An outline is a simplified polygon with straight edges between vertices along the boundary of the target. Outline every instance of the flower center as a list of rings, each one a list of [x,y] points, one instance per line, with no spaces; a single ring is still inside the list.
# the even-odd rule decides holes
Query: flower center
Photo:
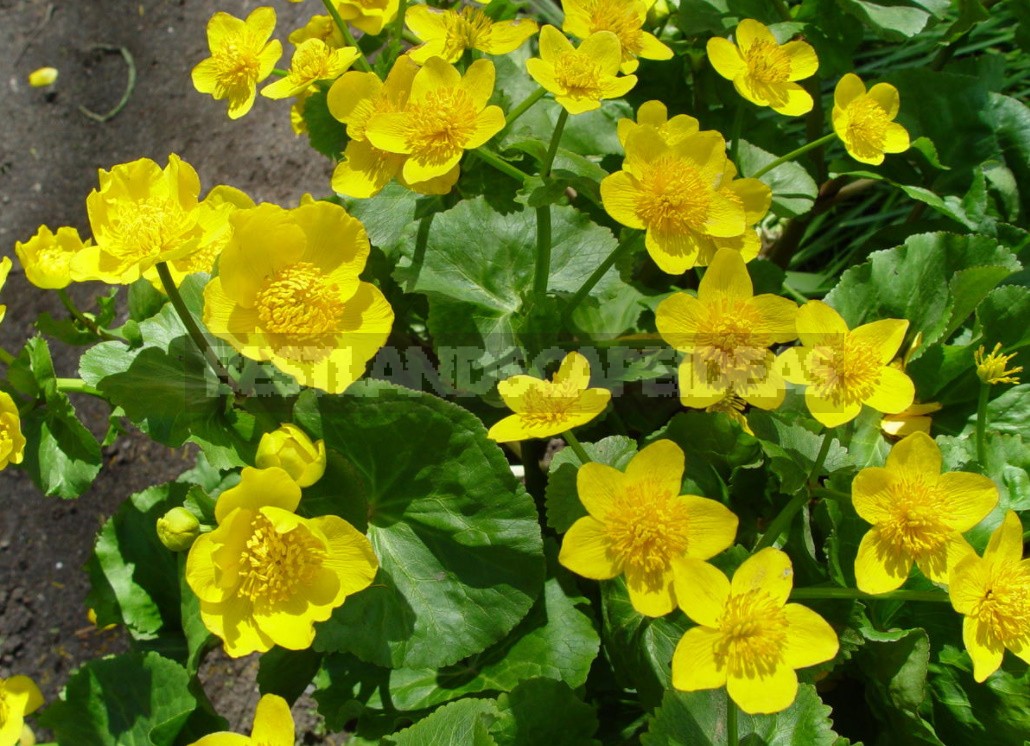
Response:
[[[289,80],[296,85],[301,85],[319,80],[335,78],[343,70],[344,66],[340,64],[341,51],[332,49],[320,40],[314,40],[313,43],[306,42],[297,47],[297,51],[291,62],[291,67],[288,73]]]
[[[554,72],[556,81],[564,88],[570,97],[596,100],[600,100],[602,95],[601,77],[602,73],[601,66],[587,55],[580,53],[577,49],[560,53],[554,63]]]
[[[762,84],[775,84],[788,82],[790,73],[790,62],[788,57],[777,43],[766,40],[756,40],[743,54],[749,76],[755,81]]]
[[[879,380],[883,366],[880,362],[875,350],[871,345],[854,339],[849,333],[842,338],[816,346],[810,355],[809,376],[819,396],[829,399],[836,405],[849,405],[862,402],[872,395]]]
[[[478,113],[471,97],[465,90],[455,87],[442,87],[428,92],[419,102],[411,105],[408,110],[407,143],[418,160],[432,163],[443,163],[462,151],[474,132]]]
[[[105,251],[125,259],[138,260],[155,257],[167,249],[168,245],[195,227],[195,217],[177,206],[172,201],[155,197],[129,202],[120,200],[108,203],[110,219],[108,239],[103,242]]]
[[[682,233],[689,231],[701,232],[708,217],[711,195],[711,186],[704,183],[698,170],[681,159],[664,155],[648,166],[639,180],[641,188],[636,205],[637,215],[648,228],[663,232]]]
[[[656,484],[642,483],[628,489],[616,499],[608,515],[606,529],[613,551],[621,565],[655,577],[655,584],[674,558],[682,555],[687,548],[687,531],[690,521],[687,509],[674,495],[661,491]]]
[[[445,59],[463,52],[467,49],[478,48],[483,38],[489,34],[493,22],[480,10],[467,6],[458,13],[448,13],[445,20],[446,28],[446,37],[443,52]]]
[[[1017,564],[994,569],[984,595],[973,607],[972,614],[988,627],[1002,643],[1008,645],[1018,640],[1026,640],[1030,633],[1030,572]]]
[[[595,0],[589,9],[590,17],[590,32],[608,31],[614,33],[618,38],[622,47],[623,59],[630,59],[642,49],[642,33],[640,19],[633,11],[633,3],[629,3],[624,0]]]
[[[237,39],[223,44],[212,54],[218,73],[219,84],[227,88],[248,87],[255,84],[259,75],[260,63],[251,46],[243,44]]]
[[[728,379],[732,383],[746,386],[748,381],[758,379],[764,380],[768,370],[767,363],[771,353],[767,349],[768,342],[763,335],[756,334],[754,329],[761,321],[749,300],[720,297],[708,306],[708,315],[699,326],[696,342],[696,352],[709,371],[709,382]]]
[[[948,537],[953,531],[945,522],[949,514],[947,500],[936,484],[920,480],[913,481],[905,479],[890,488],[889,518],[879,525],[881,536],[890,544],[896,548],[926,562],[946,543]]]
[[[543,381],[533,385],[525,394],[523,400],[524,412],[519,414],[529,426],[552,426],[568,419],[569,412],[579,400],[581,392],[572,381],[557,383]]]
[[[868,95],[857,98],[847,106],[847,132],[856,153],[860,155],[875,155],[882,152],[886,138],[889,121],[886,111]]]
[[[277,272],[258,293],[255,302],[259,318],[265,331],[293,335],[320,335],[335,332],[345,305],[339,296],[339,288],[311,263],[299,262],[285,267]]]
[[[278,533],[271,521],[263,515],[257,515],[252,525],[252,533],[242,553],[239,566],[241,578],[238,593],[254,603],[273,604],[289,598],[295,594],[298,588],[310,582],[326,556],[325,547],[302,526],[285,533]]]
[[[780,663],[787,636],[788,623],[782,606],[765,591],[754,590],[729,597],[720,622],[721,636],[714,648],[715,661],[719,668],[725,667],[729,675],[735,678],[754,678],[761,675],[770,675]]]

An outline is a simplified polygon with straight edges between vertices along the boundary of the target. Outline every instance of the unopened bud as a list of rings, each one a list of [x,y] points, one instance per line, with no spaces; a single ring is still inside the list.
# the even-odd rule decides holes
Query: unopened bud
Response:
[[[179,552],[188,550],[194,541],[200,533],[200,524],[197,518],[189,511],[182,507],[174,507],[157,520],[157,534],[162,544],[171,551]]]
[[[49,86],[56,82],[58,75],[58,70],[53,67],[41,67],[29,74],[28,79],[30,86],[39,88]]]
[[[262,468],[278,467],[284,469],[300,487],[306,487],[315,483],[323,476],[326,466],[326,454],[324,440],[313,442],[304,431],[292,424],[284,424],[278,429],[263,435],[258,446],[255,462],[257,467]]]

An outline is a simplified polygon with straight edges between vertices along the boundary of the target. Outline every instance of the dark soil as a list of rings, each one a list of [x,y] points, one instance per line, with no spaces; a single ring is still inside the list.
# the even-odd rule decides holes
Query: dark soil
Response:
[[[209,15],[220,9],[242,18],[261,3],[250,0],[81,0],[77,3],[40,0],[0,0],[0,120],[5,124],[0,144],[0,251],[13,257],[13,242],[30,238],[40,225],[72,225],[88,236],[84,199],[96,182],[96,170],[145,156],[164,164],[169,153],[177,153],[198,170],[205,191],[218,183],[232,184],[258,200],[294,205],[303,192],[327,193],[330,164],[291,133],[287,103],[258,98],[254,111],[234,123],[226,115],[226,105],[194,91],[189,69],[207,55],[205,28]],[[42,497],[24,473],[11,466],[0,474],[0,677],[26,673],[38,682],[48,700],[55,698],[72,670],[88,659],[126,649],[128,643],[118,630],[100,632],[87,621],[88,580],[81,567],[90,554],[96,530],[129,494],[174,477],[190,466],[192,454],[186,450],[171,451],[134,432],[106,450],[104,468],[91,490],[75,502]],[[256,697],[255,660],[229,661],[217,653],[205,666],[206,687],[215,704],[236,730],[248,732]],[[14,354],[34,332],[33,324],[40,311],[65,316],[56,295],[30,287],[16,261],[0,299],[9,309],[0,329],[0,346]],[[79,105],[100,113],[111,111],[125,91],[127,67],[120,53],[97,47],[125,47],[134,59],[139,79],[124,111],[101,124],[80,113]],[[265,1],[278,10],[280,39],[315,11],[312,6]],[[311,700],[304,698],[294,708],[300,742],[318,744]],[[88,426],[99,436],[106,427],[108,412],[102,401],[74,400]],[[31,89],[25,81],[29,72],[44,65],[59,68],[58,84],[49,89]],[[59,376],[75,376],[80,350],[52,344]],[[91,310],[104,287],[90,283],[69,289],[81,309]]]

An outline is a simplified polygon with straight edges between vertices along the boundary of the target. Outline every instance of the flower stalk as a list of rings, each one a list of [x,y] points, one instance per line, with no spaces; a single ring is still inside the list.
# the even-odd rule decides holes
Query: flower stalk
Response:
[[[990,384],[985,382],[981,382],[977,409],[975,433],[975,437],[977,457],[978,462],[983,466],[986,462],[986,441],[987,411],[989,399]]]
[[[634,246],[642,232],[632,229],[627,229],[624,233],[622,240],[576,292],[568,303],[563,313],[563,320],[566,324],[572,317],[574,311],[601,279],[618,260]]]
[[[873,594],[865,593],[857,589],[834,587],[810,587],[792,589],[790,596],[790,600],[818,600],[825,599],[848,600],[887,600],[950,603],[948,594],[940,591],[897,590],[879,594]]]
[[[78,309],[64,288],[57,290],[59,298],[66,309],[73,317],[77,321],[98,337],[106,341],[116,341],[128,344],[127,340],[120,336],[113,334],[99,326],[95,321],[84,314]]]
[[[359,51],[359,56],[355,63],[360,70],[364,72],[371,72],[372,68],[363,52],[358,45],[346,22],[341,17],[338,10],[332,0],[323,0],[323,4],[342,34],[347,45],[353,47]]]
[[[545,96],[547,92],[543,87],[539,87],[536,91],[528,96],[511,110],[506,119],[506,128],[508,128],[530,108],[537,102]]]
[[[563,436],[569,446],[583,465],[592,461],[592,460],[574,434],[570,430],[563,433]]]
[[[727,742],[728,746],[739,746],[739,726],[738,722],[739,714],[739,708],[729,695],[727,690],[727,715],[726,719],[727,733]]]
[[[537,254],[534,278],[533,293],[537,302],[542,304],[545,300],[549,282],[552,243],[550,206],[546,205],[536,209],[537,219]],[[559,115],[548,149],[540,169],[540,176],[545,180],[549,177],[560,141],[569,115],[567,110],[563,108]]]
[[[750,178],[759,178],[784,163],[792,161],[804,154],[816,148],[826,145],[837,137],[836,133],[832,132],[816,140],[810,142],[780,157],[766,165],[750,176]]]

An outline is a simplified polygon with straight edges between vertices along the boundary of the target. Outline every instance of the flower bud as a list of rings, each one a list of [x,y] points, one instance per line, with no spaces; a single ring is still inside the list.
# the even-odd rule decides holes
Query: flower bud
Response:
[[[178,552],[188,550],[194,541],[200,533],[200,524],[197,518],[189,511],[182,507],[174,507],[157,520],[157,534],[162,544],[170,550]]]
[[[300,487],[306,487],[315,483],[323,476],[326,465],[326,453],[323,439],[313,442],[304,431],[292,424],[284,424],[278,429],[263,435],[258,446],[255,463],[258,468],[280,467],[285,470]]]
[[[671,11],[669,3],[665,0],[657,0],[648,11],[647,18],[647,24],[652,27],[659,25],[667,19]]]
[[[58,70],[53,67],[41,67],[29,74],[28,79],[30,86],[39,88],[49,86],[56,82],[58,75]]]

